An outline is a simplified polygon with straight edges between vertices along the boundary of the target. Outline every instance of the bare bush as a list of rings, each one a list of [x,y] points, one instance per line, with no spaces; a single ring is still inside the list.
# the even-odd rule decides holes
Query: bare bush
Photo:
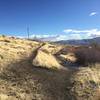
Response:
[[[100,49],[92,47],[82,47],[78,49],[75,51],[75,54],[77,58],[77,63],[83,65],[87,66],[87,65],[91,64],[100,63]]]

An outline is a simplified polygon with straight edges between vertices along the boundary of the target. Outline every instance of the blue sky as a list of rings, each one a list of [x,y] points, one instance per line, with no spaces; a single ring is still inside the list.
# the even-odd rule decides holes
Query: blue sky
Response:
[[[29,25],[31,37],[32,36],[36,35],[41,37],[42,35],[43,37],[54,36],[59,35],[59,38],[64,38],[62,39],[68,38],[70,39],[71,37],[76,38],[86,38],[94,36],[99,36],[100,34],[100,0],[0,0],[0,33],[2,34],[18,36],[26,36],[27,34],[26,30]]]

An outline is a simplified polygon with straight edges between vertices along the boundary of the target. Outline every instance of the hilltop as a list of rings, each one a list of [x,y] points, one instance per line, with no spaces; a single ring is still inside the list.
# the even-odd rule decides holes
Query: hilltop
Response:
[[[99,94],[100,92],[100,73],[99,75],[100,69],[100,64],[96,64],[95,68],[92,64],[93,67],[88,66],[86,67],[79,66],[78,63],[77,64],[78,59],[74,52],[76,48],[80,49],[80,47],[78,46],[62,45],[56,44],[52,44],[48,42],[43,42],[33,41],[25,39],[20,39],[13,37],[0,36],[0,100],[99,100],[100,98]]]

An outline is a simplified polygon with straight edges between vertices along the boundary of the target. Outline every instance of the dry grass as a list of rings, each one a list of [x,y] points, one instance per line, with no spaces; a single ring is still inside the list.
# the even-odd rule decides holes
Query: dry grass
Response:
[[[66,87],[65,89],[66,81],[66,76],[67,72],[65,71],[57,71],[46,69],[41,66],[41,68],[37,68],[37,67],[32,65],[33,56],[37,48],[41,46],[42,43],[37,42],[33,41],[23,40],[11,38],[5,37],[0,37],[0,100],[65,100],[66,96]],[[54,57],[51,55],[50,54],[51,59],[49,60],[54,59],[56,61]],[[10,42],[4,40],[8,39]],[[45,55],[48,57],[49,57],[49,55]],[[52,69],[52,67],[50,66],[51,68],[49,69]],[[57,65],[58,67],[58,62]]]
[[[100,100],[100,95],[99,97],[100,91],[100,64],[95,64],[95,68],[92,64],[86,67],[74,68],[70,68],[70,66],[62,66],[65,67],[69,67],[65,69],[70,69],[68,70],[60,70],[61,66],[58,61],[58,57],[56,60],[57,55],[63,55],[61,56],[67,59],[74,60],[76,59],[75,51],[76,51],[80,54],[80,53],[81,52],[84,56],[84,50],[79,47],[72,47],[64,46],[52,45],[48,43],[40,43],[35,41],[31,41],[22,39],[17,39],[13,37],[10,38],[5,36],[0,36],[0,100]],[[94,53],[98,59],[95,61],[100,60],[98,54],[100,53],[96,49],[96,53],[94,49],[87,52],[87,48],[86,50],[85,57],[87,54],[89,58],[89,63],[91,63],[90,54]],[[60,69],[58,70],[54,70],[54,68]],[[65,63],[68,60],[64,60]],[[78,52],[79,49],[81,51],[79,52]],[[87,62],[88,60],[86,60],[86,64]],[[91,51],[92,53],[89,52]],[[96,57],[92,58],[93,59]],[[85,60],[80,60],[83,61]]]
[[[79,69],[79,71],[73,75],[73,76],[70,80],[72,85],[71,86],[70,91],[71,95],[76,99],[74,100],[100,100],[100,94],[99,96],[100,92],[100,64],[96,64],[96,66],[91,68],[89,67],[84,68],[86,67],[84,67]]]
[[[61,57],[67,61],[71,61],[69,62],[75,63],[77,60],[77,58],[75,54],[73,53],[67,53],[66,55],[62,54],[60,54],[60,58]]]
[[[38,50],[36,55],[34,59],[33,60],[33,64],[34,66],[38,66],[39,67],[40,66],[45,68],[54,69],[61,69],[62,67],[57,60],[52,54],[44,52],[45,51],[39,50]]]

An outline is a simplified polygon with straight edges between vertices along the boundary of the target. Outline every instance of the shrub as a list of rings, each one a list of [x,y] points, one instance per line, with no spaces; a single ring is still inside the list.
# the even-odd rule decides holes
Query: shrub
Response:
[[[0,59],[3,59],[4,58],[0,53]]]
[[[2,37],[6,37],[3,33]]]
[[[11,41],[6,39],[5,38],[4,42],[8,42],[9,43]]]
[[[100,50],[100,44],[95,41],[94,41],[90,43],[90,47],[91,45],[92,47]]]
[[[75,51],[75,54],[77,58],[77,63],[83,65],[87,66],[87,65],[91,64],[100,63],[100,49],[93,47],[82,47],[78,49]]]

